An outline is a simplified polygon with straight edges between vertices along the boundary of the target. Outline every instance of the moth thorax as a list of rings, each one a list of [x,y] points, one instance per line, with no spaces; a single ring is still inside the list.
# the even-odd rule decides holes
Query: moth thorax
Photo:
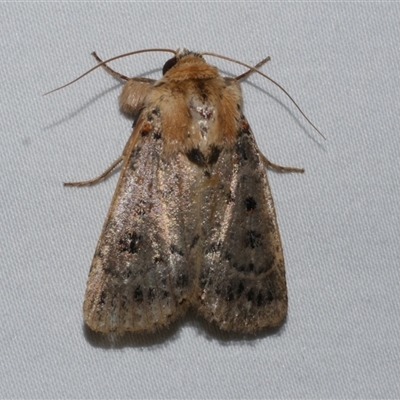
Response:
[[[197,97],[192,97],[189,102],[189,107],[192,123],[192,129],[194,136],[198,138],[200,144],[208,141],[209,137],[213,130],[216,117],[216,111],[214,105],[210,103],[203,101]]]

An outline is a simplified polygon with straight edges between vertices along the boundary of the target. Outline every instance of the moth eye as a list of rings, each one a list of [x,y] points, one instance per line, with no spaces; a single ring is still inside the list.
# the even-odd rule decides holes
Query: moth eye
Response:
[[[170,59],[164,64],[163,69],[163,75],[171,69],[177,62],[177,58],[175,57]]]

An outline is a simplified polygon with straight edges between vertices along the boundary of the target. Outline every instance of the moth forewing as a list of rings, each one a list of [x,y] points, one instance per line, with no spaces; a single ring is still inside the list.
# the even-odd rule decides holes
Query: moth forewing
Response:
[[[235,79],[221,77],[216,68],[208,64],[200,54],[182,51],[165,68],[164,76],[156,82],[134,78],[125,84],[120,99],[121,109],[136,116],[136,125],[123,154],[124,162],[114,197],[98,243],[89,275],[84,305],[84,318],[90,328],[99,332],[151,331],[168,324],[193,307],[209,321],[226,330],[247,333],[279,324],[287,312],[287,297],[283,254],[273,202],[262,157],[242,111],[242,100],[239,83]]]

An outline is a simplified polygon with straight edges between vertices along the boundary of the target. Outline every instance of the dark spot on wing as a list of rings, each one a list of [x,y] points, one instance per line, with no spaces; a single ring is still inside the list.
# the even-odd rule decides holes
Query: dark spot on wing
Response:
[[[110,260],[108,263],[104,264],[103,269],[103,273],[110,276],[110,277],[114,278],[118,277],[119,279],[120,277],[118,274],[119,270],[116,268],[115,263],[114,261]]]
[[[245,247],[249,247],[254,248],[259,247],[261,244],[262,235],[252,230],[250,230],[247,232],[247,236],[245,242]]]
[[[205,254],[215,253],[216,252],[220,249],[222,243],[214,242],[210,244],[205,251]]]
[[[245,198],[245,202],[246,210],[250,212],[255,210],[257,206],[257,204],[255,200],[252,196]]]
[[[148,205],[142,198],[141,201],[140,199],[136,205],[135,205],[134,209],[134,213],[135,213],[138,215],[142,215],[146,214],[146,210],[148,206]],[[149,191],[151,191],[151,189],[149,186]]]
[[[106,300],[107,295],[106,294],[103,290],[103,292],[101,294],[99,301],[98,305],[99,304],[100,305],[104,305]]]
[[[254,290],[252,289],[250,289],[247,294],[247,298],[249,302],[253,302],[255,295]]]
[[[256,305],[259,307],[267,305],[265,304],[270,304],[274,299],[274,297],[271,291],[269,289],[265,295],[260,291],[257,296],[256,301]]]
[[[154,263],[157,264],[158,264],[163,262],[163,258],[160,256],[155,256],[153,259]]]
[[[142,149],[142,145],[138,144],[137,144],[134,149],[131,158],[131,168],[136,169],[135,164],[135,162],[137,162],[140,156],[141,151]]]
[[[135,288],[133,296],[134,300],[135,301],[139,303],[143,302],[143,292],[140,285],[139,285]]]
[[[210,146],[210,152],[208,158],[208,164],[210,165],[215,164],[218,160],[219,156],[221,152],[221,148],[215,145],[211,145],[213,146]]]
[[[187,152],[187,156],[190,161],[201,167],[206,167],[207,165],[205,157],[203,153],[197,148],[193,148]]]
[[[193,237],[192,242],[190,246],[191,249],[195,247],[195,246],[198,242],[199,238],[199,235],[197,234]]]
[[[256,268],[254,264],[252,263],[248,263],[250,264],[243,264],[239,266],[235,265],[233,265],[234,268],[241,272],[248,273],[254,272]]]
[[[229,192],[227,194],[227,203],[234,203],[235,201],[235,199],[233,195],[231,190],[229,190]]]
[[[132,254],[137,253],[140,247],[140,243],[142,238],[141,236],[136,234],[136,232],[132,232],[127,234],[122,237],[121,238],[119,242],[121,251],[126,251]]]
[[[162,137],[161,132],[159,129],[154,129],[153,134],[153,139],[158,140]]]
[[[172,244],[170,246],[170,252],[173,254],[177,254],[181,256],[183,256],[184,255],[182,250],[177,247],[176,245]]]
[[[126,295],[123,295],[121,299],[121,308],[124,309],[126,305],[128,300]]]
[[[242,141],[238,141],[236,144],[236,152],[240,155],[243,160],[247,160],[248,159],[245,147],[243,142]]]
[[[244,289],[244,284],[241,282],[239,282],[238,289],[237,288],[237,293],[238,297],[243,293]]]
[[[261,306],[264,305],[264,301],[265,299],[263,297],[261,292],[259,292],[259,294],[257,296],[256,303],[259,308]]]

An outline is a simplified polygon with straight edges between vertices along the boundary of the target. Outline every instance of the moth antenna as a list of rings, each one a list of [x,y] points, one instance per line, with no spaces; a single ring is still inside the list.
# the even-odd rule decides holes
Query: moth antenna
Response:
[[[267,79],[283,91],[283,92],[291,101],[295,106],[310,125],[326,140],[325,136],[319,130],[311,121],[301,109],[299,106],[289,93],[277,82],[265,74],[260,71],[255,67],[249,65],[240,61],[225,56],[210,52],[202,52],[201,55],[211,56],[223,59],[228,61],[233,62],[246,67],[262,76]]]
[[[267,62],[271,60],[271,59],[269,56],[262,60],[253,67],[256,69],[257,69],[264,65]],[[234,78],[238,81],[245,78],[250,75],[250,74],[254,72],[251,70],[249,70],[244,73]]]
[[[48,95],[52,93],[67,87],[67,86],[71,85],[101,66],[106,64],[109,62],[125,57],[137,54],[148,52],[169,52],[175,54],[177,54],[175,50],[159,48],[156,48],[152,49],[147,49],[135,51],[116,56],[101,62],[94,67],[90,69],[75,79],[66,84],[48,92],[44,94],[44,96]]]

